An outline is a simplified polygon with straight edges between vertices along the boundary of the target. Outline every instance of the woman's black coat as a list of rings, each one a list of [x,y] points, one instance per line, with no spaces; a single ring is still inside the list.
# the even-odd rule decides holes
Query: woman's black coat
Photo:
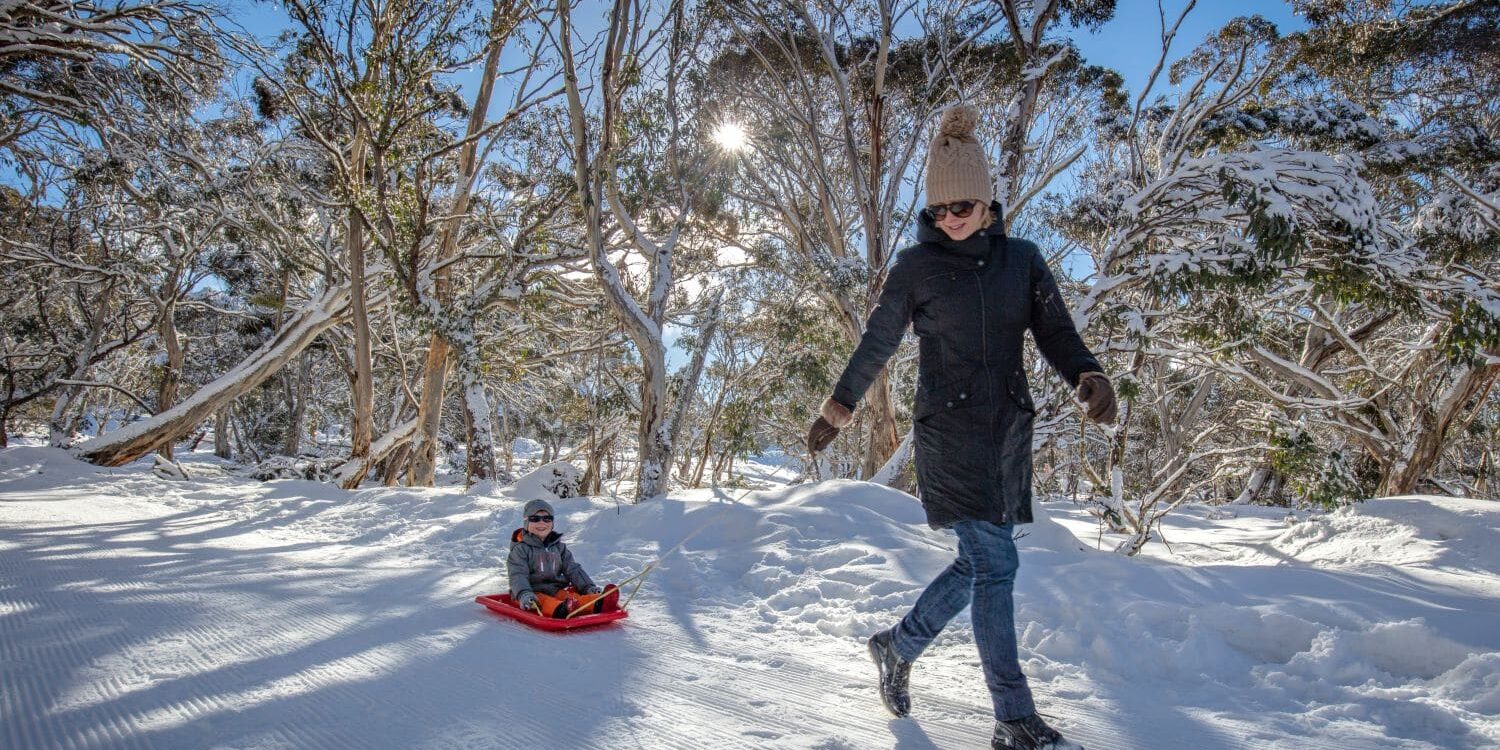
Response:
[[[852,410],[897,348],[909,323],[919,337],[918,388],[913,412],[916,469],[921,499],[930,525],[940,529],[967,518],[1002,523],[1031,523],[1032,433],[1034,410],[1022,357],[1024,331],[1030,330],[1044,358],[1074,387],[1082,372],[1103,370],[1079,337],[1050,270],[1034,243],[1006,237],[1000,221],[961,242],[953,242],[925,216],[919,221],[918,244],[899,252],[861,339],[831,397]]]

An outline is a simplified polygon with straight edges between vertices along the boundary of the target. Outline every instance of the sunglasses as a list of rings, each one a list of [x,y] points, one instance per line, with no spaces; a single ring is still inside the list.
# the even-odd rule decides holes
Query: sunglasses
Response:
[[[550,515],[532,515],[527,517],[527,520],[532,523],[553,523],[554,517]]]
[[[935,220],[943,220],[950,212],[957,218],[968,218],[980,201],[973,200],[963,200],[944,204],[938,204],[926,207],[923,211]]]

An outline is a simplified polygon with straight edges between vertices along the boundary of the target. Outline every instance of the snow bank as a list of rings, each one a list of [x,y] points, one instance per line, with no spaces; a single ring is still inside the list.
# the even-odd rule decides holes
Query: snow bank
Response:
[[[502,489],[503,493],[525,501],[531,499],[544,499],[550,502],[559,499],[578,496],[581,487],[582,473],[577,467],[569,463],[560,461],[544,465],[520,477],[510,486]]]
[[[37,446],[19,445],[0,450],[0,482],[4,482],[7,492],[13,492],[52,487],[72,481],[93,481],[98,475],[118,475],[121,470],[112,470],[77,460],[63,450]]]
[[[1279,550],[1304,562],[1341,567],[1365,565],[1417,565],[1478,571],[1500,577],[1500,556],[1493,553],[1500,548],[1500,527],[1497,523],[1496,502],[1429,496],[1414,496],[1374,500],[1357,503],[1294,526],[1273,542]]]

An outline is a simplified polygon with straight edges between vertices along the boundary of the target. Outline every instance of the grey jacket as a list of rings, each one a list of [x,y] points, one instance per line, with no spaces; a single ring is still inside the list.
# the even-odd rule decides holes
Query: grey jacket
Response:
[[[526,591],[553,595],[570,585],[580,592],[586,592],[595,585],[585,570],[573,558],[566,545],[560,541],[561,533],[553,531],[544,540],[519,527],[512,534],[512,543],[507,561],[507,568],[511,597],[517,600]]]
[[[867,323],[866,330],[831,396],[852,410],[895,351],[909,325],[919,337],[918,384],[913,411],[915,458],[920,496],[930,525],[942,528],[967,519],[1003,523],[1031,523],[1032,427],[1035,414],[1023,361],[1024,335],[1029,331],[1041,354],[1068,383],[1076,386],[1081,372],[1103,370],[1078,335],[1050,269],[1034,243],[1006,237],[1001,221],[963,241],[954,243],[925,217],[919,223],[919,243],[900,252]]]

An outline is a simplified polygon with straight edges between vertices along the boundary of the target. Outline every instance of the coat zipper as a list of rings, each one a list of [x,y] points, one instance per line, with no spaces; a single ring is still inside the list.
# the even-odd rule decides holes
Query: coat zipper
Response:
[[[999,402],[994,395],[994,381],[988,354],[988,321],[987,296],[981,273],[976,270],[975,275],[979,290],[981,313],[981,352],[986,378],[986,395],[990,410],[986,420],[990,434],[989,444],[992,450],[1000,444],[995,429],[996,408]],[[993,485],[1000,488],[1002,495],[1002,523],[1009,520],[1008,501],[1003,497],[1004,487],[1000,474],[1004,462],[997,457],[991,461],[990,479]],[[993,238],[989,243],[990,252],[987,260],[993,261],[995,255]],[[990,265],[981,259],[981,268]]]

